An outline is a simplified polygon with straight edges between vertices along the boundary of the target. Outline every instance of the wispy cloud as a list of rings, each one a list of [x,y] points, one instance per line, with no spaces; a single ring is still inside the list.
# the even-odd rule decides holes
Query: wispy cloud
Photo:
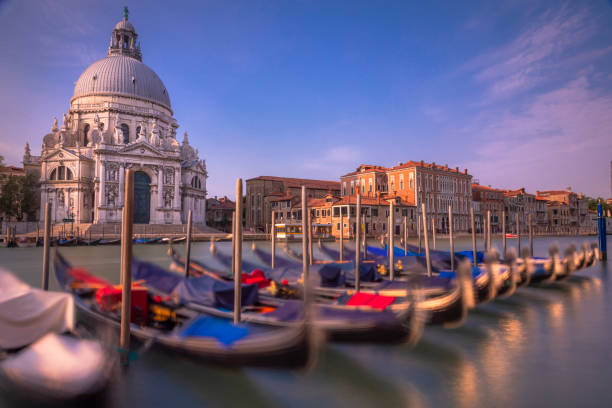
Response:
[[[601,182],[607,178],[593,171],[594,166],[603,161],[612,149],[612,96],[600,93],[591,86],[590,79],[586,74],[553,91],[538,96],[518,109],[507,110],[500,115],[482,116],[466,129],[479,141],[475,158],[466,165],[488,183],[507,183],[511,185],[499,187],[517,187],[524,184],[534,189],[553,184],[560,178],[574,183],[578,188],[588,182],[584,175],[590,174]]]
[[[476,83],[482,85],[486,88],[484,103],[491,102],[510,97],[556,80],[563,80],[567,70],[585,61],[600,57],[610,52],[609,48],[584,50],[585,44],[598,30],[598,20],[588,8],[575,9],[566,4],[558,9],[551,9],[532,20],[526,28],[510,42],[492,51],[478,56],[467,63],[463,68],[472,73]]]

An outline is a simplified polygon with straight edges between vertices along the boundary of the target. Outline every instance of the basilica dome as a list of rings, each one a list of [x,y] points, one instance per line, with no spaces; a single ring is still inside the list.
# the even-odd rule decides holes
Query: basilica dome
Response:
[[[169,95],[163,83],[154,71],[137,59],[124,55],[110,55],[93,63],[82,73],[75,84],[73,98],[92,95],[110,95],[131,96],[155,102],[168,108],[171,107]]]

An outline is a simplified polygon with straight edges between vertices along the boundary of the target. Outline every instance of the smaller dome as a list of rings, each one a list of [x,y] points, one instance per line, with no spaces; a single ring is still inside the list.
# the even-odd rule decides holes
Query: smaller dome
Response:
[[[132,24],[126,19],[123,19],[117,23],[115,27],[115,30],[125,30],[135,32],[135,30]]]

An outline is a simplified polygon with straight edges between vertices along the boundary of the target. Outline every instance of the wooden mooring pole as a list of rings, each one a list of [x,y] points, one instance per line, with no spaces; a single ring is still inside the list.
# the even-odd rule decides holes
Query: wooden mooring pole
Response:
[[[520,226],[519,213],[517,212],[515,217],[516,221],[517,241],[517,255],[520,256],[521,256],[521,250],[520,231]]]
[[[307,197],[306,192],[306,187],[302,185],[301,190],[302,212],[302,267],[303,271],[302,278],[303,276],[304,294],[304,301],[307,302],[307,297],[306,295],[308,291],[305,289],[310,285],[308,273],[309,269],[309,264],[307,258],[308,242],[308,237],[305,232],[307,227],[306,213],[307,209],[306,201]]]
[[[394,201],[390,199],[389,204],[389,214],[388,243],[389,271],[390,275],[389,276],[391,280],[394,280],[394,251],[395,247],[394,242],[394,210]]]
[[[454,263],[455,259],[454,246],[453,225],[453,214],[452,207],[450,204],[448,207],[449,223],[448,222],[449,233],[449,240],[450,250],[451,266],[451,270],[455,270],[455,265]]]
[[[308,230],[308,255],[309,265],[313,265],[313,255],[312,236],[312,216],[311,212],[308,208],[308,206],[306,206],[307,210]]]
[[[121,272],[122,292],[121,315],[120,346],[121,355],[120,356],[121,364],[125,366],[129,363],[130,335],[131,299],[131,289],[132,285],[131,281],[132,251],[133,213],[134,206],[133,202],[134,182],[134,170],[128,169],[125,176],[125,192],[124,190],[125,203],[123,209],[121,239]]]
[[[343,207],[340,207],[340,227],[339,234],[340,232],[339,246],[339,250],[340,262],[343,262],[343,247],[344,249],[343,242],[343,234],[344,230],[343,221],[343,215],[342,213]]]
[[[431,276],[432,272],[431,267],[431,261],[429,247],[429,242],[427,230],[427,220],[425,204],[423,202],[422,205],[422,220],[423,230],[425,245],[426,258],[427,274],[429,276]]]
[[[505,211],[506,210],[502,211],[502,252],[503,258],[505,261],[506,257],[507,248],[506,235],[506,216]]]
[[[471,225],[472,237],[473,257],[473,265],[476,266],[477,264],[477,250],[476,237],[475,226],[474,209],[472,206],[470,209]]]
[[[421,222],[422,224],[421,217],[418,213],[419,213],[418,208],[417,209],[417,226],[418,238],[418,242],[419,254],[421,253],[422,249],[422,241]]]
[[[187,226],[186,247],[185,252],[186,250],[186,257],[185,255],[186,261],[185,267],[186,271],[186,277],[190,277],[190,256],[191,250],[192,228],[192,210],[188,210]]]
[[[404,216],[404,256],[407,256],[407,248],[408,230],[407,216],[408,215]]]
[[[235,252],[234,259],[235,257],[234,274],[234,310],[233,321],[235,325],[241,321],[241,314],[242,288],[241,283],[242,261],[242,224],[240,220],[240,214],[242,214],[242,194],[243,186],[242,179],[238,177],[236,185],[236,200],[235,223],[235,235],[234,239],[235,243]]]
[[[275,267],[275,261],[276,241],[276,237],[275,216],[275,211],[272,211],[271,215],[272,219],[271,228],[271,268],[274,269]]]
[[[489,210],[487,210],[487,243],[486,248],[487,246],[487,251],[490,250],[491,250],[491,211]]]
[[[533,222],[532,215],[531,212],[528,216],[528,220],[529,226],[528,230],[529,232],[529,244],[530,256],[533,257],[534,253],[533,246],[534,242],[533,229]]]
[[[43,255],[42,287],[43,290],[48,290],[49,270],[49,257],[50,249],[51,227],[51,203],[47,202],[45,205],[44,230]]]
[[[436,249],[436,215],[435,212],[432,216],[432,231],[433,245],[433,249]]]

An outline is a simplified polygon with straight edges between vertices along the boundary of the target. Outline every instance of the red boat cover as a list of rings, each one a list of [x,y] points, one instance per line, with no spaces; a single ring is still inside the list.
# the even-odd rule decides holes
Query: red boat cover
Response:
[[[259,289],[264,288],[270,285],[270,279],[267,279],[263,271],[259,269],[254,269],[250,274],[242,273],[241,276],[241,282],[244,284],[257,284]]]
[[[348,300],[347,305],[352,306],[368,306],[380,310],[384,310],[395,301],[395,297],[390,296],[386,296],[375,294],[371,294],[359,292],[356,293]]]
[[[94,284],[99,285],[108,286],[112,286],[112,283],[102,278],[93,275],[85,269],[81,268],[69,268],[68,273],[75,281]]]
[[[101,310],[105,312],[112,312],[117,311],[120,306],[122,298],[122,291],[121,287],[113,285],[112,283],[94,275],[82,268],[72,268],[68,270],[69,275],[74,278],[75,281],[90,284],[94,287],[100,287],[96,292],[96,300]],[[136,284],[132,286],[131,295],[131,322],[138,324],[146,324],[148,319],[148,304],[147,289],[140,285]]]

